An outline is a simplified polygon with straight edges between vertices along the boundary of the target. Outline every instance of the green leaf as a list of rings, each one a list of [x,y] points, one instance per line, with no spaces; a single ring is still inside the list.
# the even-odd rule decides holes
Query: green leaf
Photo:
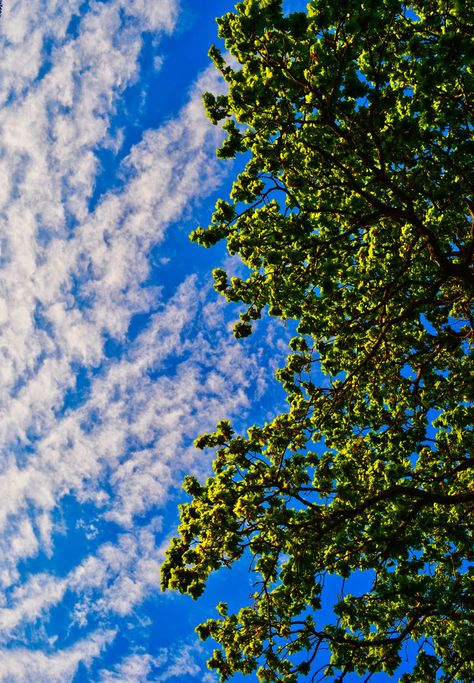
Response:
[[[285,14],[280,0],[244,0],[218,21],[219,33],[236,62],[231,69],[215,47],[210,54],[228,84],[227,95],[204,95],[205,106],[213,123],[225,119],[226,138],[218,153],[225,159],[245,152],[245,168],[235,180],[230,199],[219,199],[209,228],[195,230],[190,237],[206,248],[225,238],[229,252],[241,258],[246,276],[229,278],[220,267],[213,272],[216,291],[242,307],[233,332],[238,339],[251,335],[253,321],[266,314],[293,321],[299,333],[290,341],[287,362],[275,375],[287,394],[288,407],[265,424],[262,419],[239,436],[226,420],[194,442],[197,448],[217,448],[212,475],[202,484],[188,475],[183,485],[193,500],[180,506],[181,522],[162,568],[162,586],[200,597],[210,573],[248,556],[254,594],[234,614],[220,601],[218,618],[198,626],[200,637],[212,637],[219,646],[208,663],[225,681],[239,672],[269,683],[305,683],[325,671],[326,681],[341,681],[347,672],[364,680],[384,672],[406,683],[471,683],[474,679],[474,628],[473,623],[474,385],[472,381],[473,285],[472,113],[474,11],[467,2],[349,2],[312,0],[306,13]],[[340,590],[327,591],[326,575],[340,581]],[[337,623],[320,607],[331,603]],[[416,661],[405,662],[405,653],[416,649]],[[401,657],[408,671],[400,675]]]

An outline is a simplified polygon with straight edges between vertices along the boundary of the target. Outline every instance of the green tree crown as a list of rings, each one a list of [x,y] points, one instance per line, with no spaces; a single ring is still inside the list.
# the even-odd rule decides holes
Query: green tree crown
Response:
[[[414,642],[417,654],[411,672],[400,676],[403,683],[472,682],[474,678],[474,466],[472,349],[474,270],[473,130],[474,8],[467,0],[427,0],[403,3],[396,0],[311,0],[306,11],[284,16],[281,0],[245,0],[218,21],[219,33],[235,62],[230,67],[215,46],[209,53],[228,85],[228,94],[203,96],[211,121],[223,121],[227,136],[217,154],[225,159],[245,151],[249,158],[227,201],[219,200],[209,228],[195,230],[192,239],[207,247],[225,238],[229,252],[241,256],[249,276],[230,279],[223,269],[214,270],[215,290],[245,307],[235,327],[236,338],[250,335],[255,320],[266,314],[298,322],[286,365],[276,373],[287,393],[288,410],[238,436],[226,420],[196,441],[197,448],[215,448],[214,474],[203,484],[187,476],[184,486],[192,501],[182,505],[179,534],[171,543],[162,571],[162,585],[199,597],[210,573],[251,552],[255,592],[237,614],[229,614],[225,604],[218,604],[219,616],[197,627],[201,638],[212,637],[219,645],[209,663],[224,682],[236,672],[256,673],[262,683],[344,679],[354,671],[365,681],[382,671],[396,675],[406,642]],[[372,579],[368,591],[334,597],[334,619],[324,622],[320,604],[327,573],[349,580],[360,570]]]

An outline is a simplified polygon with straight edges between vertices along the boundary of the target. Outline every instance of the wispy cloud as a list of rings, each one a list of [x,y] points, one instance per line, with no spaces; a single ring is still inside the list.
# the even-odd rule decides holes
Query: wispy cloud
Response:
[[[201,655],[200,646],[180,643],[177,651],[171,652],[164,647],[155,658],[147,654],[133,654],[125,658],[113,671],[101,672],[100,683],[111,683],[120,681],[120,683],[136,683],[140,681],[153,680],[157,683],[162,683],[176,679],[182,680],[186,677],[203,682],[208,681],[210,682],[216,680],[202,672],[202,668],[196,660],[196,655]],[[148,678],[152,674],[152,679]],[[199,679],[194,678],[199,675]]]
[[[250,353],[228,335],[226,314],[200,275],[190,274],[165,297],[156,278],[151,278],[150,253],[161,244],[161,264],[174,267],[166,250],[169,230],[222,181],[222,170],[213,153],[220,133],[207,123],[201,105],[201,91],[221,87],[211,69],[201,74],[181,112],[158,128],[143,131],[137,142],[125,143],[126,110],[119,123],[115,117],[128,88],[142,78],[142,50],[147,36],[156,48],[176,24],[179,9],[175,0],[139,0],[79,1],[35,0],[5,3],[1,26],[0,117],[0,582],[3,592],[0,607],[0,681],[71,681],[80,663],[87,667],[113,643],[120,619],[138,618],[138,606],[157,593],[160,560],[169,530],[164,525],[166,504],[176,495],[184,470],[202,474],[210,464],[191,448],[192,439],[224,416],[242,416],[265,389],[263,365],[270,361],[258,344]],[[196,650],[140,652],[132,643],[115,667],[100,669],[100,680],[141,681],[154,671],[155,680],[171,680],[178,670],[194,676],[201,670]],[[99,186],[103,151],[124,159],[115,163],[108,185]],[[51,615],[60,606],[66,613],[59,628]],[[166,56],[155,55],[152,68],[159,68]],[[143,316],[142,324],[132,333],[136,314]]]
[[[111,642],[115,636],[114,631],[92,633],[88,638],[77,643],[72,647],[62,651],[50,654],[30,648],[13,648],[9,650],[0,650],[0,674],[3,681],[13,681],[17,683],[59,683],[72,680],[77,672],[80,663],[88,664],[101,653],[105,646]]]

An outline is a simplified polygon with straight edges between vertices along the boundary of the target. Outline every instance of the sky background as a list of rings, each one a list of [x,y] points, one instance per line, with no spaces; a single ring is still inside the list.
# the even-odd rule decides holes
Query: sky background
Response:
[[[199,645],[193,627],[212,614],[217,595],[245,598],[251,590],[245,569],[216,576],[202,602],[159,592],[159,566],[169,539],[175,530],[183,473],[206,474],[210,459],[192,448],[192,440],[224,417],[241,426],[272,416],[282,398],[270,377],[285,350],[277,324],[263,322],[251,341],[237,342],[230,333],[235,314],[212,290],[210,269],[228,262],[223,246],[209,252],[189,243],[188,232],[209,220],[215,199],[226,194],[234,169],[214,157],[221,133],[207,122],[201,106],[201,91],[222,89],[206,54],[216,36],[215,17],[233,6],[220,0],[4,0],[0,28],[0,382],[0,680],[13,682],[110,681],[216,681],[204,666],[210,650]]]
[[[211,458],[193,449],[192,440],[227,417],[239,428],[271,418],[285,401],[271,375],[284,360],[288,333],[274,321],[261,321],[253,337],[237,342],[230,332],[238,311],[213,292],[210,270],[221,265],[238,273],[239,264],[229,260],[222,244],[208,251],[191,244],[187,236],[196,226],[208,224],[216,198],[226,195],[238,167],[215,157],[221,133],[207,121],[201,105],[202,91],[223,88],[206,54],[217,38],[214,18],[234,6],[224,0],[4,0],[0,28],[0,483],[0,682],[126,682],[214,683],[217,679],[204,666],[213,644],[200,645],[193,628],[214,613],[213,606],[221,598],[238,607],[252,591],[246,565],[216,575],[200,601],[159,591],[159,568],[167,544],[176,529],[183,474],[206,476]],[[287,11],[304,8],[303,1],[285,2]]]

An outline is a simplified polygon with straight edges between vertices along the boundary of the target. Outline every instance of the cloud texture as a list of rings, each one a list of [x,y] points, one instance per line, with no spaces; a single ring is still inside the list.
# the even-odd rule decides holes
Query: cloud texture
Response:
[[[156,55],[148,69],[159,69],[166,56],[160,54],[160,41],[174,30],[180,11],[175,0],[116,0],[100,1],[10,0],[1,19],[0,124],[0,580],[0,681],[71,681],[83,672],[86,681],[167,681],[182,675],[210,681],[202,668],[203,656],[193,643],[147,649],[143,633],[150,630],[149,601],[159,602],[159,565],[170,530],[170,512],[184,471],[204,472],[207,466],[191,447],[192,439],[223,417],[240,416],[264,393],[263,350],[256,346],[250,354],[229,336],[226,312],[190,263],[187,275],[165,292],[166,279],[180,253],[169,249],[170,234],[222,180],[222,171],[213,153],[220,134],[207,123],[201,107],[201,91],[221,87],[211,69],[202,73],[177,116],[130,140],[128,116],[139,116],[140,104],[127,110],[127,92],[145,79],[144,46],[151,45]]]

